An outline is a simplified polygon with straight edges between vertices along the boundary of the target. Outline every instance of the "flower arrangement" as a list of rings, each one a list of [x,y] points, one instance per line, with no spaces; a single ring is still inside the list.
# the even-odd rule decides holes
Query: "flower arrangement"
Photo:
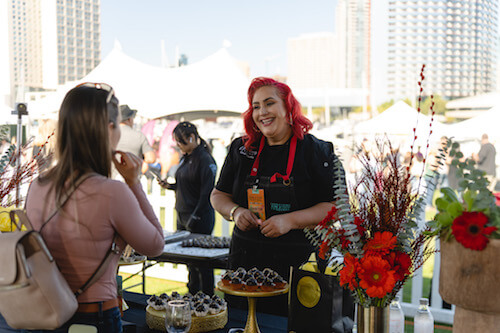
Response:
[[[356,303],[365,307],[372,306],[383,307],[388,306],[405,282],[424,262],[435,251],[430,245],[430,228],[418,228],[417,217],[424,212],[428,185],[432,183],[433,174],[426,177],[427,182],[422,182],[425,164],[425,158],[420,177],[412,176],[410,172],[414,157],[413,149],[417,136],[414,128],[410,165],[406,166],[401,164],[398,150],[393,148],[390,141],[386,138],[376,140],[377,151],[372,155],[361,155],[360,160],[362,167],[362,174],[348,190],[342,171],[338,172],[335,187],[336,201],[334,206],[325,218],[312,230],[307,230],[306,234],[313,244],[319,248],[319,256],[332,262],[340,251],[344,258],[342,264],[337,265],[340,285],[350,290]],[[421,82],[424,78],[423,74],[424,66],[421,71],[420,92],[422,94]],[[339,159],[337,161],[338,169],[342,170]],[[429,135],[433,132],[431,119]],[[434,117],[433,103],[430,112]],[[429,147],[428,137],[426,155]]]
[[[49,156],[41,156],[42,149],[29,161],[23,162],[15,145],[10,145],[8,149],[0,156],[0,231],[12,231],[12,227],[9,215],[9,211],[21,205],[24,200],[24,198],[16,193],[21,185],[30,183],[37,174],[38,170],[37,165],[38,167],[46,162]],[[21,148],[21,155],[29,149],[30,143]],[[42,148],[47,144],[54,133],[52,133],[47,139]]]
[[[448,187],[439,189],[442,194],[435,202],[438,212],[432,221],[428,223],[433,232],[429,234],[441,236],[446,241],[453,237],[466,248],[478,251],[484,250],[488,244],[490,238],[500,239],[500,208],[496,203],[496,198],[488,188],[488,182],[483,171],[477,169],[475,161],[471,159],[463,160],[464,156],[459,150],[459,144],[448,139],[443,150],[444,154],[449,151],[449,156],[452,160],[452,165],[456,166],[459,179],[459,193]]]

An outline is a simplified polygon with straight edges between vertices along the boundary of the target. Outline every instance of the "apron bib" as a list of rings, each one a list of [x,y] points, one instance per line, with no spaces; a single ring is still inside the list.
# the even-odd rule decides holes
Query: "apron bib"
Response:
[[[230,252],[229,264],[231,269],[242,267],[249,269],[255,266],[261,270],[268,267],[276,271],[285,279],[289,281],[290,266],[297,266],[306,261],[313,248],[302,230],[292,230],[286,234],[276,238],[269,238],[262,235],[259,229],[243,231],[235,226],[232,237]],[[297,138],[293,136],[290,143],[286,176],[276,173],[270,177],[258,176],[260,157],[265,141],[263,136],[261,140],[258,153],[254,162],[251,173],[244,182],[244,190],[239,193],[236,202],[241,206],[246,207],[255,212],[263,219],[268,219],[273,216],[299,210],[296,198],[293,177],[290,177],[295,157]],[[273,297],[265,300],[259,300],[259,310],[268,313],[286,315],[287,296],[279,297]],[[264,206],[250,208],[252,204],[249,199],[254,202],[251,197],[252,193],[264,197],[257,200],[256,206],[260,205]],[[279,312],[275,311],[277,306]]]

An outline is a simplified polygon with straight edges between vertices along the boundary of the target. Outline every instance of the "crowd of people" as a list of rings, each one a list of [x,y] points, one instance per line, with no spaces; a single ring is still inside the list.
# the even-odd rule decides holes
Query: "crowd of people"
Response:
[[[245,134],[231,141],[217,180],[218,169],[209,144],[199,135],[197,127],[189,122],[179,122],[173,130],[173,137],[180,155],[173,182],[163,179],[166,171],[157,172],[160,185],[175,192],[178,229],[207,235],[213,232],[216,211],[234,225],[229,258],[229,268],[271,268],[285,278],[289,276],[290,266],[296,267],[305,262],[314,249],[302,230],[320,222],[331,208],[335,200],[334,185],[339,172],[333,143],[318,139],[310,133],[313,123],[303,115],[300,104],[287,85],[270,78],[259,77],[253,80],[248,90],[248,108],[243,115]],[[29,188],[25,208],[36,230],[40,231],[70,286],[76,291],[90,277],[111,245],[115,243],[122,252],[127,244],[142,254],[155,257],[162,252],[164,243],[162,228],[139,182],[140,176],[159,158],[142,133],[132,129],[136,112],[126,105],[120,106],[114,90],[105,84],[86,83],[69,90],[61,106],[58,122],[49,124],[55,133],[55,145],[39,148],[53,150],[54,156]],[[94,325],[102,332],[122,332],[117,296],[116,271],[119,256],[100,279],[78,297],[79,307],[76,314],[56,332],[67,332],[70,325],[77,323]],[[207,294],[214,294],[214,277],[211,269],[189,265],[189,293],[194,294],[200,290]],[[484,135],[481,150],[472,156],[488,174],[493,188],[495,183],[495,149]],[[258,311],[287,316],[287,296],[259,300]],[[370,142],[366,139],[347,166],[348,172],[354,175],[361,173],[356,154],[374,154]],[[418,174],[427,167],[423,153],[418,147],[410,172]],[[239,298],[227,299],[231,307],[246,307]],[[453,188],[453,165],[449,164],[446,180]],[[12,331],[0,315],[0,331]],[[401,165],[409,164],[408,155],[401,153]],[[437,155],[437,146],[429,152],[429,159]],[[56,207],[59,212],[51,218],[47,215]]]

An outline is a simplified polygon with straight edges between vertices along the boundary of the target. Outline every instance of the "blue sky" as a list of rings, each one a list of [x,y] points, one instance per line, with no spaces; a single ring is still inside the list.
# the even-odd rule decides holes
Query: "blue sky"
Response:
[[[252,76],[279,74],[286,74],[286,61],[287,39],[303,33],[334,31],[334,24],[336,0],[254,0],[250,1],[230,0],[142,0],[101,0],[101,23],[102,53],[104,57],[110,52],[116,39],[120,42],[125,53],[148,64],[159,66],[161,62],[160,40],[165,40],[165,46],[169,62],[173,63],[175,55],[175,46],[179,47],[180,52],[187,55],[191,64],[212,54],[222,47],[224,38],[233,44],[228,50],[236,58],[249,63]]]

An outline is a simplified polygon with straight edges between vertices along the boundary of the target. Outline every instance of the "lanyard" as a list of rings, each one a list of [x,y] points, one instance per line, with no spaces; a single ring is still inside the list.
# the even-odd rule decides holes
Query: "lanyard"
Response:
[[[278,177],[282,178],[285,185],[290,185],[290,176],[293,166],[294,162],[297,143],[297,139],[295,135],[294,135],[291,140],[289,151],[288,161],[287,164],[286,175],[281,175],[280,173],[276,173],[271,177],[270,182],[272,183],[276,182],[277,178]],[[251,172],[251,176],[257,176],[257,172],[259,167],[260,155],[263,149],[265,142],[265,138],[266,137],[262,136],[259,147],[258,153],[252,167]]]

